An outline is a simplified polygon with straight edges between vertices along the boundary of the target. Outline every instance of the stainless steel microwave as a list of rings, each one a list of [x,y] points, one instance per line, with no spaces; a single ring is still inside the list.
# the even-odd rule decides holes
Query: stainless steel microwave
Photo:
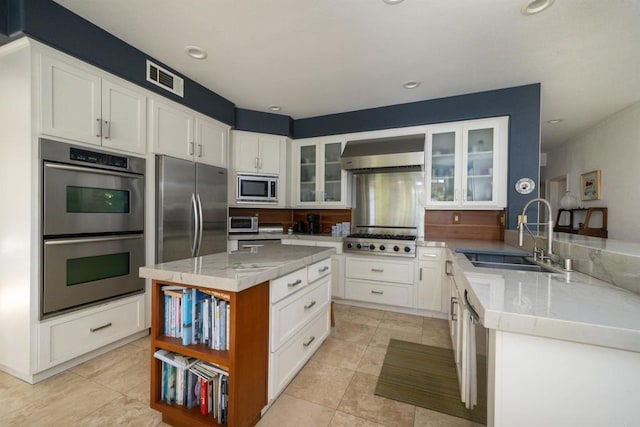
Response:
[[[258,233],[259,229],[258,217],[244,216],[233,216],[229,217],[228,224],[228,233]]]
[[[277,203],[278,199],[277,200],[278,175],[237,174],[237,202],[246,203]]]

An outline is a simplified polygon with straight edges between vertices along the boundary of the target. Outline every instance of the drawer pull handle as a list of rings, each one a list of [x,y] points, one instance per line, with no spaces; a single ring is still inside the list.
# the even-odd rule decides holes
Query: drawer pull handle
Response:
[[[438,256],[435,254],[423,254],[424,257],[434,257],[434,258]]]
[[[291,288],[296,286],[302,283],[302,281],[303,280],[299,279],[297,280],[292,283],[288,283],[288,287]]]
[[[316,301],[314,301],[316,300],[312,301],[308,304],[304,306],[304,310],[309,309],[316,305]]]
[[[90,328],[90,332],[96,332],[98,331],[112,326],[112,323],[110,322],[108,323],[98,327],[92,328]]]
[[[311,336],[308,340],[308,341],[303,343],[304,348],[305,347],[307,347],[315,340],[315,336]]]
[[[318,269],[319,272],[322,273],[327,271],[328,269],[329,271],[329,267],[328,266],[324,266],[324,267]]]
[[[372,268],[371,271],[374,272],[384,272],[384,269],[382,269]]]
[[[371,290],[371,293],[374,294],[382,295],[385,292],[381,291]]]

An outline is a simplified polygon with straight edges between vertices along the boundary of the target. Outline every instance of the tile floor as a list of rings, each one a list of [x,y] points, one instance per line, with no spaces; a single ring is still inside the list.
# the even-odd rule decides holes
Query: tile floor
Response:
[[[477,425],[468,421],[376,396],[373,392],[390,337],[409,341],[451,348],[447,322],[443,320],[335,304],[336,325],[325,342],[259,422],[259,427],[314,426],[429,426],[465,427]],[[33,386],[0,372],[0,426],[165,426],[159,413],[149,407],[149,336],[82,364]]]

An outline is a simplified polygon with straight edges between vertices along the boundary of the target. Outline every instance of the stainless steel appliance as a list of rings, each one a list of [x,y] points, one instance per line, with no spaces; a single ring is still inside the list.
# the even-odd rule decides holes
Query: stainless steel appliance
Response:
[[[466,393],[464,401],[467,408],[486,416],[487,406],[488,348],[488,331],[483,325],[480,317],[470,298],[469,292],[465,289],[464,298],[467,306],[468,316],[465,320],[467,327],[468,339],[468,351],[465,359],[467,376],[463,379],[466,381]]]
[[[259,226],[258,217],[244,216],[234,216],[228,218],[228,233],[259,233]]]
[[[273,175],[239,173],[237,176],[237,188],[236,201],[242,203],[277,203],[278,199],[277,195],[278,187],[278,175]]]
[[[144,264],[144,181],[145,159],[114,154],[49,140],[40,139],[40,149],[42,172],[42,249],[43,259],[41,281],[41,316],[45,318],[92,304],[144,290],[144,280],[138,277],[138,268]]]
[[[406,136],[359,141],[351,141],[346,144],[341,161],[342,167],[353,172],[354,196],[354,206],[352,210],[353,233],[346,237],[343,244],[344,251],[378,255],[382,255],[416,257],[416,239],[424,238],[424,151],[425,135],[410,135]]]
[[[156,262],[165,262],[226,251],[227,243],[227,173],[226,169],[166,156],[156,156],[157,212],[156,225]]]

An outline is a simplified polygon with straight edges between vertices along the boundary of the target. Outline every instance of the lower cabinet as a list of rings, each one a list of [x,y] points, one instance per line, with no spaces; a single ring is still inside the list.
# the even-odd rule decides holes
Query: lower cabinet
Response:
[[[269,401],[274,400],[284,389],[314,353],[329,334],[330,324],[331,258],[326,259],[272,281],[271,282],[271,306],[270,310],[271,326],[271,335],[269,365]]]
[[[345,298],[360,301],[414,308],[414,260],[395,260],[379,257],[345,256]]]
[[[443,307],[443,255],[444,249],[440,248],[423,247],[419,247],[417,251],[416,274],[416,308],[441,312],[446,310]]]
[[[110,303],[44,321],[39,324],[38,371],[42,371],[129,336],[145,329],[145,302],[144,293],[133,297],[121,299]]]

